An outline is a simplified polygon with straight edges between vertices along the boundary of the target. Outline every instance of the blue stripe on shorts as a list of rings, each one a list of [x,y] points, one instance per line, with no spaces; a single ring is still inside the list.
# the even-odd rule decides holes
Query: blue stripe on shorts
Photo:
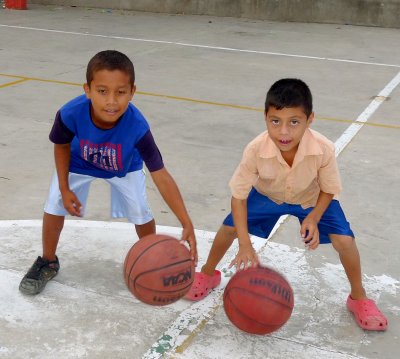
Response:
[[[264,238],[268,238],[274,226],[281,216],[287,214],[298,217],[300,223],[302,223],[306,216],[312,211],[313,207],[305,209],[298,205],[284,203],[280,204],[275,203],[266,196],[259,193],[253,188],[250,192],[247,200],[248,220],[248,229],[250,234]],[[332,201],[319,222],[318,227],[320,234],[320,243],[330,243],[329,234],[333,234],[344,235],[354,237],[353,233],[338,200],[332,200]],[[232,212],[223,220],[223,225],[234,227]]]

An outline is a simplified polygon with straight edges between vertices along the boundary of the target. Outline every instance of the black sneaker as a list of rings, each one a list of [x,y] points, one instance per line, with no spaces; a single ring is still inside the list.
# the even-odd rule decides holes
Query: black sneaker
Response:
[[[34,263],[27,273],[23,278],[20,284],[19,289],[22,293],[26,294],[33,295],[40,293],[45,287],[48,281],[49,281],[57,275],[59,268],[59,262],[57,256],[55,261],[49,261],[39,256]]]

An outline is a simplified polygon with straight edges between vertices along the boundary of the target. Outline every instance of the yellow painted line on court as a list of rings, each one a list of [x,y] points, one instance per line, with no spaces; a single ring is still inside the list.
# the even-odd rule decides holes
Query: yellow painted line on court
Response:
[[[140,91],[137,91],[136,94],[146,96],[156,97],[168,99],[209,105],[243,110],[260,112],[264,112],[264,108],[259,108],[248,106],[244,106],[226,103],[222,103],[177,96]],[[78,83],[55,80],[38,78],[34,77],[29,77],[0,73],[0,76],[8,77],[13,78],[17,78],[21,79],[21,80],[2,85],[0,85],[0,88],[27,81],[36,81],[48,83],[52,83],[64,85],[77,86],[82,86],[82,83]],[[342,119],[326,117],[320,117],[316,116],[316,120],[331,121],[335,122],[348,123],[357,123],[357,121],[346,119]],[[400,125],[393,125],[368,122],[364,125],[386,128],[391,129],[400,129]],[[385,98],[380,100],[385,101]]]
[[[33,77],[28,77],[15,75],[11,75],[2,73],[0,73],[0,76],[15,78],[23,79],[28,81],[28,80],[32,81],[36,81],[48,83],[52,83],[65,85],[76,86],[82,86],[83,84],[76,83],[56,80],[45,79]]]
[[[24,78],[19,80],[18,80],[11,82],[10,82],[3,84],[0,85],[0,88],[3,88],[15,85],[16,84],[24,82],[29,81],[29,79]]]
[[[183,343],[176,347],[174,352],[178,354],[182,354],[192,343],[198,334],[202,332],[209,320],[215,316],[218,309],[222,307],[222,302],[220,302],[220,303],[212,307],[210,311],[209,312],[209,317],[205,319],[202,320],[198,325],[187,337],[183,342]]]
[[[358,121],[349,120],[345,119],[341,119],[325,117],[317,117],[316,115],[315,119],[317,120],[330,121],[346,123],[352,123],[356,124],[361,122]],[[372,126],[385,128],[392,129],[400,129],[400,125],[393,125],[376,123],[370,122],[366,122],[368,123],[362,123],[367,126]]]
[[[138,91],[137,93],[142,95],[149,96],[160,97],[164,98],[177,100],[186,101],[202,104],[207,104],[217,106],[233,108],[255,111],[263,112],[264,110],[263,109],[246,106],[242,106],[238,105],[222,103],[215,102],[203,100],[199,100],[190,98],[176,96],[160,94],[153,93],[147,92],[142,92]]]

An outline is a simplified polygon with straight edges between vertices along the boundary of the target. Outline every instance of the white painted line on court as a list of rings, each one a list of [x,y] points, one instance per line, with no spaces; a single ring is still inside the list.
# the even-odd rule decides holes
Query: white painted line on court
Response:
[[[320,60],[336,62],[350,63],[366,65],[400,68],[400,64],[390,64],[373,62],[334,58],[302,55],[285,53],[264,51],[216,46],[204,45],[170,41],[138,38],[119,36],[115,36],[98,34],[94,34],[78,32],[57,30],[10,25],[0,24],[0,27],[4,27],[27,30],[39,31],[63,34],[70,35],[74,35],[113,39],[152,43],[172,45],[187,47],[202,48],[212,50],[219,50],[233,52],[257,54],[274,56],[289,57],[314,60]]]
[[[213,315],[221,305],[221,295],[229,279],[230,272],[227,267],[232,259],[221,262],[223,278],[219,287],[208,295],[205,299],[195,303],[185,310],[181,312],[177,318],[144,355],[141,359],[157,359],[167,352],[175,352],[181,345],[184,351],[184,343],[196,334],[199,330]],[[382,103],[400,83],[400,71],[384,88],[359,116],[354,124],[350,125],[335,143],[336,152],[337,157],[356,135],[361,128],[378,108]],[[252,237],[254,248],[258,254],[264,248],[268,241],[262,238]],[[272,236],[288,216],[283,216],[277,223],[268,239]],[[228,272],[228,276],[224,276]]]
[[[133,228],[133,224],[125,222],[116,222],[94,221],[78,219],[71,219],[66,221],[66,225],[67,223],[69,227],[86,228],[91,228],[114,229],[119,229],[125,227]],[[9,228],[14,226],[16,227],[20,226],[29,227],[42,227],[42,220],[35,219],[37,220],[0,220],[0,228]],[[163,229],[163,226],[157,226],[157,228]],[[166,227],[169,228],[174,228],[172,227]]]
[[[379,107],[389,96],[394,89],[399,85],[400,81],[400,71],[385,87],[371,102],[367,107],[358,117],[354,123],[349,126],[335,143],[336,151],[336,156],[338,156],[342,151],[355,136],[358,132],[364,125],[372,115]]]

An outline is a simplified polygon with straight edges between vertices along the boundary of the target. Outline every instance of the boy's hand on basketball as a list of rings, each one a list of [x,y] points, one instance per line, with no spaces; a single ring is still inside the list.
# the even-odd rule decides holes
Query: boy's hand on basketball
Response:
[[[317,223],[312,217],[308,216],[304,219],[304,220],[301,226],[300,233],[302,238],[305,245],[308,249],[313,249],[313,250],[317,248],[320,242],[319,237],[319,232]]]
[[[232,266],[236,266],[236,270],[240,270],[252,267],[256,267],[259,266],[259,260],[257,255],[254,249],[251,245],[241,246],[239,246],[239,251],[236,256],[232,261],[229,266],[230,269]]]
[[[198,258],[196,241],[193,226],[188,226],[190,227],[183,227],[182,236],[182,240],[187,242],[189,244],[191,257],[195,264],[195,266],[197,266]]]
[[[70,190],[62,191],[62,195],[63,205],[70,215],[79,217],[81,216],[81,212],[82,206],[79,200],[75,194],[75,193]]]

